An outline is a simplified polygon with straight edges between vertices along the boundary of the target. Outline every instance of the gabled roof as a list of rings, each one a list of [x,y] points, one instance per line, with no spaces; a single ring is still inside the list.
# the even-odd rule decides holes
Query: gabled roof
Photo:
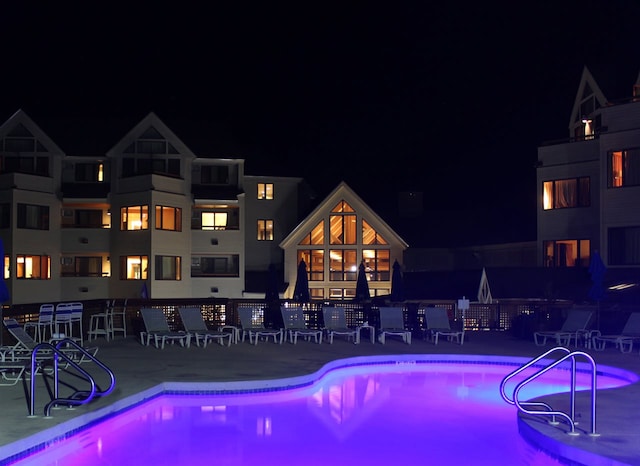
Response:
[[[404,249],[408,248],[408,244],[379,216],[343,181],[303,220],[296,227],[285,239],[283,239],[279,246],[284,249],[297,245],[308,232],[308,229],[313,227],[325,217],[326,213],[330,211],[337,203],[343,200],[350,204],[355,210],[360,215],[390,242],[392,240]]]
[[[193,153],[155,113],[151,112],[137,124],[113,147],[107,152],[107,156],[110,157],[121,154],[136,140],[140,138],[151,129],[152,129],[173,145],[179,154],[190,156],[193,158],[197,157]]]
[[[580,82],[574,103],[569,123],[569,127],[570,131],[574,128],[575,124],[580,122],[583,116],[588,116],[588,114],[584,115],[582,105],[586,100],[594,100],[594,107],[591,111],[604,106],[607,104],[607,100],[588,68],[584,66]]]
[[[20,109],[16,112],[0,126],[0,140],[8,136],[25,136],[35,138],[38,144],[43,148],[43,152],[48,152],[54,154],[65,154],[58,146],[23,110]]]

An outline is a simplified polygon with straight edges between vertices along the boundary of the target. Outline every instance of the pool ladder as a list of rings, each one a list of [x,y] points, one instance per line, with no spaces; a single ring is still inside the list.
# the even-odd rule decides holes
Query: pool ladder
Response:
[[[50,417],[51,408],[60,405],[65,405],[69,407],[83,405],[92,401],[95,397],[108,395],[115,387],[115,376],[113,372],[93,355],[73,340],[69,339],[64,339],[53,345],[49,343],[41,343],[35,346],[31,355],[31,372],[29,406],[29,417],[35,417],[35,404],[36,374],[40,369],[51,399],[44,407],[44,417]],[[92,375],[80,366],[80,362],[86,358],[106,372],[109,378],[109,387],[104,390],[100,389]],[[90,390],[78,390],[69,383],[60,381],[60,360],[64,361],[64,370],[68,374],[87,381],[90,385]],[[45,367],[41,367],[39,355],[43,351],[53,354],[53,389],[49,383],[50,373],[46,372]],[[70,397],[59,397],[59,387],[60,383],[75,390]],[[63,349],[71,347],[78,352],[80,360],[73,360]],[[68,371],[71,367],[75,373]]]
[[[516,406],[520,412],[535,416],[548,416],[552,419],[548,422],[553,425],[559,425],[557,418],[565,420],[570,429],[568,434],[576,436],[580,434],[574,429],[577,424],[575,413],[576,379],[576,357],[581,356],[586,358],[591,367],[591,425],[590,436],[600,436],[596,432],[596,365],[594,360],[589,354],[579,351],[571,351],[564,347],[555,347],[544,353],[507,375],[501,382],[500,391],[502,398],[508,403]],[[526,385],[567,360],[571,362],[570,413],[554,410],[548,403],[531,401],[520,401],[519,396],[520,390]],[[560,357],[527,377],[516,385],[513,391],[513,396],[509,397],[506,392],[506,385],[508,381],[553,353],[562,353]]]

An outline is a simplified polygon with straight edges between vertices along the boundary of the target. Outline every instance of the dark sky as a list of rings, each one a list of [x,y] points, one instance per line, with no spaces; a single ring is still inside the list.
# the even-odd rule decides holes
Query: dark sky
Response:
[[[343,179],[385,217],[394,211],[395,192],[407,189],[424,191],[424,207],[436,222],[446,223],[445,211],[488,225],[512,239],[535,239],[535,160],[541,142],[568,137],[568,121],[583,66],[588,65],[610,99],[628,96],[640,70],[637,23],[640,13],[638,0],[568,1],[428,2],[224,2],[227,6],[207,6],[208,1],[189,8],[186,2],[132,2],[124,8],[105,2],[84,2],[66,10],[59,2],[10,2],[0,16],[2,49],[0,121],[22,107],[56,142],[55,123],[73,117],[139,120],[152,110],[170,125],[172,120],[195,121],[213,142],[215,156],[245,157],[248,174],[303,176],[324,196]]]

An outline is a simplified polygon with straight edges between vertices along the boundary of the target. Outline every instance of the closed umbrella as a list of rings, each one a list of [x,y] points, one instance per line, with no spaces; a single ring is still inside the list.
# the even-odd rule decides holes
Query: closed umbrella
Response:
[[[397,302],[404,301],[404,287],[403,278],[400,265],[396,259],[393,265],[392,276],[391,289],[391,293],[390,297],[392,302]]]
[[[366,301],[370,299],[370,293],[368,283],[366,276],[366,272],[364,262],[361,262],[358,272],[356,285],[355,298],[353,298],[357,301]]]
[[[596,301],[598,305],[596,323],[596,328],[599,329],[600,317],[600,302],[605,298],[604,279],[606,267],[598,251],[594,251],[591,256],[590,264],[588,270],[591,277],[592,285],[588,293],[588,297],[593,301]]]
[[[305,261],[301,260],[298,266],[297,276],[294,291],[293,297],[294,301],[301,303],[306,303],[310,301],[310,295],[309,291],[307,269]]]
[[[3,270],[0,279],[0,323],[3,319],[2,312],[2,303],[8,301],[10,297],[9,291],[4,280],[4,272]],[[2,240],[0,238],[0,257],[4,264],[4,248]],[[0,327],[0,347],[3,343],[3,333],[4,329]]]

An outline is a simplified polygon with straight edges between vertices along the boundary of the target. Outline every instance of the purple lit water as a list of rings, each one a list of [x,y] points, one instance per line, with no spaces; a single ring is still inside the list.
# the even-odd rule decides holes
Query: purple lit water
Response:
[[[544,465],[559,463],[526,443],[518,434],[515,408],[500,398],[499,383],[516,366],[501,364],[451,363],[407,363],[352,366],[331,371],[314,384],[303,388],[248,394],[216,395],[163,395],[100,423],[16,463],[22,465],[200,465],[334,465],[383,465],[448,464],[483,465],[511,464]],[[545,374],[544,382],[522,391],[523,399],[565,390],[568,378],[566,370]],[[624,385],[629,382],[616,377],[598,376],[598,389]],[[589,374],[579,374],[579,387],[590,387]]]

